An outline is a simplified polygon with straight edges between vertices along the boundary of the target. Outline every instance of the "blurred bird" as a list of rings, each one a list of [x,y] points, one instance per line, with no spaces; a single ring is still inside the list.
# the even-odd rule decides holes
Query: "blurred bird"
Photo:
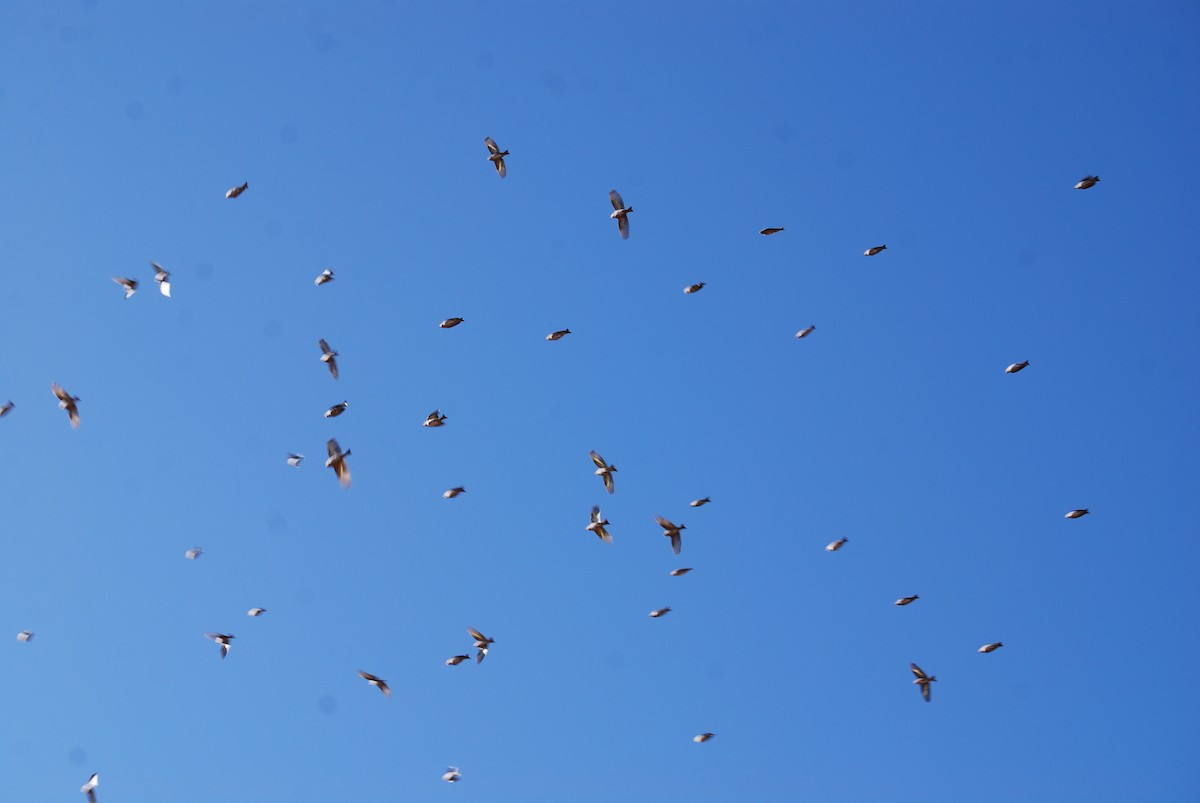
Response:
[[[983,653],[990,653],[1003,646],[1004,646],[1002,642],[995,642],[986,644],[980,647],[976,652]]]
[[[28,642],[32,640],[34,636],[33,632],[28,630],[24,630],[17,634],[16,639],[20,642]]]
[[[609,197],[615,211],[611,213],[610,218],[617,220],[621,237],[626,240],[629,236],[629,229],[628,214],[633,211],[632,207],[625,207],[624,203],[619,193],[615,189],[610,191]]]
[[[1074,189],[1081,190],[1085,190],[1091,188],[1101,179],[1097,176],[1087,175],[1074,186]]]
[[[596,451],[592,450],[588,452],[597,469],[594,474],[602,477],[606,489],[610,494],[614,493],[614,482],[611,474],[619,470],[614,466],[610,466],[604,460]]]
[[[229,199],[237,198],[248,189],[248,182],[244,182],[242,185],[231,188],[226,192],[225,197]]]
[[[324,417],[329,418],[337,417],[346,411],[348,404],[347,400],[342,402],[331,407],[324,413]]]
[[[96,803],[97,800],[95,790],[98,785],[98,773],[93,773],[85,784],[81,787],[80,792],[86,794],[87,796],[88,803]]]
[[[1030,364],[1028,360],[1023,362],[1010,364],[1005,370],[1005,373],[1014,374],[1024,369]]]
[[[189,560],[195,560],[203,554],[203,549],[199,547],[193,547],[185,552],[185,557]]]
[[[248,610],[247,615],[251,617],[258,617],[265,613],[267,609],[259,607],[255,607]]]
[[[299,467],[301,463],[304,459],[304,455],[289,453],[287,460],[287,465],[291,467]]]
[[[340,354],[331,349],[324,339],[319,339],[319,345],[322,351],[321,361],[327,364],[330,373],[336,381],[339,376],[336,358]]]
[[[386,696],[390,697],[390,689],[385,680],[371,674],[358,669],[358,674],[371,685],[376,687]]]
[[[894,604],[898,606],[905,606],[919,599],[919,595],[915,595],[911,596],[905,597],[896,600]]]
[[[154,261],[150,262],[155,271],[154,279],[158,283],[161,294],[167,298],[171,298],[170,280],[170,272]]]
[[[715,736],[715,734],[710,732],[706,732],[697,735],[692,738],[695,743],[703,743],[709,740]]]
[[[315,286],[319,286],[334,280],[334,272],[330,269],[326,268],[314,281]]]
[[[441,495],[446,499],[452,499],[465,492],[465,487],[457,486],[446,491]]]
[[[690,285],[684,288],[683,292],[686,294],[691,294],[697,292],[702,289],[706,286],[706,282],[701,282],[694,284]]]
[[[812,333],[815,329],[815,325],[811,325],[804,329],[797,332],[795,336],[798,339],[802,339],[806,337]]]
[[[672,610],[669,606],[664,608],[654,610],[649,613],[649,617],[654,618],[659,618],[670,612]]]
[[[445,664],[449,666],[456,666],[462,662],[470,659],[470,654],[462,654],[453,656],[446,660]]]
[[[72,428],[78,428],[80,422],[80,418],[77,404],[81,399],[71,395],[64,389],[56,383],[52,383],[52,391],[59,400],[59,407],[67,412]]]
[[[440,410],[436,410],[429,414],[423,424],[424,427],[434,428],[443,426],[447,416],[440,414]]]
[[[1087,509],[1075,509],[1065,514],[1065,518],[1070,519],[1076,519],[1081,517],[1091,512]]]
[[[326,467],[332,468],[335,472],[339,482],[344,489],[351,486],[351,473],[344,459],[352,454],[350,450],[342,452],[336,439],[329,439],[327,443],[328,458],[325,463]]]
[[[564,329],[553,332],[545,337],[547,341],[554,341],[559,340],[572,332],[568,329]]]
[[[686,529],[686,525],[676,525],[660,516],[656,515],[655,520],[664,530],[662,535],[670,538],[672,548],[675,554],[679,555],[681,551],[681,530]]]
[[[827,545],[825,550],[829,552],[834,552],[838,550],[848,542],[848,538],[844,537]]]
[[[878,254],[887,248],[886,244],[881,246],[873,247],[868,249],[864,252],[864,256],[873,256]]]
[[[784,231],[784,227],[770,227],[762,229],[759,233],[762,235],[772,235]]]
[[[136,292],[139,285],[138,281],[133,279],[122,277],[112,277],[113,281],[123,287],[125,294],[125,300],[129,299]]]
[[[488,160],[493,162],[500,178],[506,177],[506,167],[502,157],[509,155],[509,151],[507,150],[501,152],[494,140],[490,136],[485,138],[485,143],[490,153]]]
[[[457,767],[449,766],[447,771],[442,776],[442,780],[450,783],[454,783],[460,780],[462,776]],[[502,171],[501,176],[503,177],[504,173]],[[501,167],[503,163],[499,163]]]
[[[219,645],[220,647],[221,658],[224,659],[230,651],[230,641],[235,638],[235,635],[214,633],[204,633],[205,636]]]
[[[494,639],[486,637],[480,632],[473,628],[467,627],[468,631],[475,641],[474,646],[478,651],[476,657],[477,664],[482,662],[488,653],[489,645],[494,643]]]
[[[679,568],[675,569],[670,572],[670,576],[675,577],[682,576],[689,572],[693,570],[690,566],[685,568]]]
[[[605,526],[610,524],[608,520],[603,518],[601,514],[601,510],[599,506],[593,506],[591,514],[591,522],[586,526],[586,530],[594,533],[602,540],[607,543],[612,543],[612,538],[605,528]]]
[[[938,679],[934,676],[929,676],[919,667],[915,663],[911,663],[911,669],[916,678],[913,682],[915,685],[919,685],[922,696],[927,703],[931,698],[931,693],[930,684]]]
[[[13,402],[10,399],[7,403],[0,407],[0,417],[6,416],[15,406]]]
[[[464,318],[458,317],[452,317],[440,322],[439,327],[445,329],[452,328],[464,322]]]
[[[689,503],[689,506],[694,507],[700,507],[711,502],[711,497],[703,497],[705,498],[696,499]]]

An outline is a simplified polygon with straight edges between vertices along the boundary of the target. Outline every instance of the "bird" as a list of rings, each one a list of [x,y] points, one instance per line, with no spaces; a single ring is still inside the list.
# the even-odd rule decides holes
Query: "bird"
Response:
[[[455,655],[447,659],[444,663],[448,666],[455,666],[471,658],[469,654],[461,654],[459,655]]]
[[[828,552],[834,552],[838,550],[848,542],[848,538],[844,537],[829,544],[824,548]]]
[[[711,502],[711,497],[705,497],[703,498],[697,499],[690,502],[688,506],[695,507],[700,507]]]
[[[601,510],[599,506],[593,506],[591,514],[591,521],[585,529],[596,534],[602,540],[607,543],[612,543],[612,538],[605,528],[605,526],[610,524],[608,520],[603,518],[601,514]]]
[[[230,651],[231,641],[236,636],[229,634],[209,633],[205,633],[205,636],[219,645],[220,647],[221,658],[224,659]]]
[[[670,612],[672,609],[669,607],[665,607],[663,608],[654,610],[649,613],[649,617],[654,618],[659,618]]]
[[[171,298],[170,279],[170,272],[154,261],[150,262],[155,271],[154,279],[158,283],[161,294],[167,298]]]
[[[795,336],[798,339],[802,339],[806,337],[812,333],[815,329],[815,325],[810,325],[810,326],[797,332]]]
[[[350,450],[342,452],[336,439],[330,438],[327,443],[328,457],[324,466],[332,468],[335,472],[339,482],[344,489],[351,486],[351,473],[344,459],[352,454]]]
[[[17,634],[16,639],[20,642],[28,642],[32,640],[34,636],[33,632],[28,630],[24,630]]]
[[[629,235],[629,229],[628,214],[634,211],[632,207],[625,207],[623,200],[618,192],[615,189],[610,191],[609,196],[615,211],[611,213],[610,218],[617,220],[620,234],[623,239],[628,239]]]
[[[693,737],[693,742],[698,743],[703,743],[709,740],[715,736],[715,734],[710,732],[706,732],[697,735]]]
[[[97,798],[96,797],[95,790],[98,785],[98,773],[93,773],[85,784],[81,787],[80,792],[87,795],[88,803],[96,803]]]
[[[335,405],[326,410],[323,417],[330,418],[336,417],[344,413],[348,405],[348,401],[343,401],[343,402]]]
[[[977,652],[986,654],[994,651],[999,648],[1004,646],[1002,642],[995,642],[986,644],[980,647]]]
[[[905,606],[919,599],[919,595],[914,595],[905,597],[896,600],[894,604],[898,606]]]
[[[784,227],[768,227],[760,230],[759,234],[768,236],[784,231]]]
[[[258,617],[267,611],[267,609],[259,607],[253,607],[246,612],[249,617]]]
[[[442,321],[439,325],[439,328],[447,329],[455,327],[464,322],[464,318],[460,317],[453,317]]]
[[[442,780],[450,783],[454,783],[460,780],[462,776],[457,767],[452,766],[448,766],[447,772],[442,775]],[[503,177],[503,172],[501,172],[501,176]]]
[[[377,687],[385,696],[390,697],[391,693],[386,681],[370,673],[358,669],[358,674],[371,685]]]
[[[885,244],[880,246],[874,247],[868,249],[864,252],[864,256],[872,256],[876,255],[886,249],[887,247]]]
[[[686,525],[676,525],[661,516],[656,515],[655,520],[664,530],[662,535],[670,538],[672,548],[675,554],[679,555],[681,551],[681,530],[686,529]]]
[[[59,400],[59,407],[67,412],[70,420],[71,426],[76,429],[79,427],[80,419],[77,403],[82,400],[77,397],[70,395],[66,390],[56,383],[52,383],[52,391]]]
[[[423,424],[424,427],[434,428],[443,426],[447,416],[440,414],[440,410],[436,410],[429,414]]]
[[[478,651],[476,657],[477,664],[482,662],[486,656],[489,649],[488,645],[494,643],[494,639],[489,638],[485,636],[479,631],[468,626],[468,631],[475,641],[474,646]]]
[[[488,160],[493,162],[500,178],[506,177],[506,167],[503,158],[509,154],[508,150],[501,151],[493,139],[489,136],[485,138],[485,143],[490,153]]]
[[[314,281],[315,286],[319,286],[334,280],[334,272],[330,269],[326,268]]]
[[[670,572],[670,576],[675,577],[682,576],[689,572],[693,570],[691,567],[687,567],[683,568],[679,568],[675,569]]]
[[[287,465],[291,467],[299,467],[305,456],[303,455],[293,453],[289,453],[287,460]]]
[[[1065,513],[1065,518],[1070,519],[1076,519],[1081,517],[1091,512],[1087,509],[1076,509],[1069,511],[1066,515]]]
[[[930,684],[938,679],[934,676],[929,676],[919,667],[915,663],[911,663],[911,669],[916,678],[913,683],[919,686],[922,696],[927,703],[931,698],[931,693]]]
[[[189,560],[195,560],[200,557],[203,553],[203,549],[199,547],[193,547],[185,552],[185,557]]]
[[[238,197],[248,189],[248,182],[246,182],[241,185],[230,188],[225,194],[226,199],[233,199]]]
[[[140,283],[137,280],[123,277],[117,277],[113,276],[112,280],[124,288],[125,294],[125,299],[127,300],[134,295]]]
[[[546,341],[554,341],[559,340],[572,332],[568,328],[563,330],[559,330],[551,333],[546,336]]]
[[[319,345],[322,351],[321,361],[327,364],[330,373],[336,381],[339,375],[336,358],[340,353],[330,348],[325,339],[319,339]]]
[[[1005,370],[1005,373],[1014,374],[1024,369],[1030,364],[1028,360],[1023,362],[1010,364]]]
[[[589,454],[597,469],[594,474],[602,477],[606,490],[611,494],[615,492],[614,482],[611,475],[618,470],[615,466],[608,465],[600,455],[595,450],[590,450]]]
[[[443,492],[442,497],[446,499],[452,499],[465,492],[465,487],[459,486],[450,489]]]
[[[697,292],[702,289],[706,286],[706,282],[701,282],[694,284],[690,285],[684,288],[683,292],[686,294],[691,294]]]
[[[1101,179],[1097,176],[1087,175],[1074,186],[1074,189],[1081,190],[1085,190],[1091,188]]]
[[[0,417],[6,416],[15,406],[13,402],[10,400],[2,406],[0,406]]]

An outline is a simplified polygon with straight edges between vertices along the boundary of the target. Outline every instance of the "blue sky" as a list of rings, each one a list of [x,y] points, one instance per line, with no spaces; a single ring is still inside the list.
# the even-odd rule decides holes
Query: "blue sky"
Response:
[[[1195,229],[1198,15],[1191,3],[682,4],[91,2],[0,4],[0,238],[5,285],[0,397],[17,405],[0,425],[0,630],[1,800],[66,800],[96,770],[100,801],[667,800],[1194,800],[1200,789],[1195,760],[1198,465]],[[344,491],[322,463],[328,437],[350,449],[354,486]],[[483,665],[442,663],[471,648],[470,626],[497,641]],[[609,218],[612,187],[634,208],[628,242]],[[52,381],[81,397],[78,432],[54,403]],[[591,448],[619,467],[612,497],[592,473]],[[584,531],[593,503],[611,520],[612,546]],[[927,706],[911,683],[910,661],[939,677]],[[511,151],[503,181],[486,161],[486,135]],[[677,559],[653,516],[687,524]],[[150,259],[172,270],[173,299],[155,292]],[[320,364],[319,337],[341,352],[338,382]],[[237,635],[225,662],[204,632]],[[390,700],[361,681],[358,668],[388,680]],[[112,275],[143,282],[127,302]],[[420,426],[435,407],[449,416],[440,430]],[[1071,187],[1090,172],[1102,181],[1083,193]],[[346,399],[347,414],[330,421],[321,412]],[[458,785],[439,780],[448,764],[462,768]]]

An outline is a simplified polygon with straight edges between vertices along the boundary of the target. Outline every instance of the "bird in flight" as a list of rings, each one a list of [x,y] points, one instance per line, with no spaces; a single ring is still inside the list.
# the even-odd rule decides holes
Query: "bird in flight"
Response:
[[[1005,373],[1014,374],[1029,366],[1029,361],[1023,361],[1023,362],[1011,364],[1005,369]]]
[[[916,678],[913,683],[919,686],[923,698],[928,703],[931,699],[931,693],[930,684],[938,679],[934,676],[929,676],[918,666],[914,663],[911,663],[911,669]]]
[[[28,630],[24,630],[17,634],[16,639],[20,642],[28,642],[32,640],[34,636],[33,632]]]
[[[336,417],[345,412],[348,405],[348,401],[343,401],[343,402],[335,405],[326,410],[323,417],[330,418]]]
[[[706,282],[701,282],[694,284],[690,285],[684,288],[683,292],[686,294],[691,294],[697,292],[702,289],[706,286]]]
[[[650,618],[660,618],[673,610],[669,607],[663,607],[665,608],[657,609],[652,611],[648,614]]]
[[[189,560],[195,560],[199,558],[203,553],[203,549],[199,547],[193,547],[185,552],[185,558]]]
[[[1090,511],[1087,509],[1077,509],[1069,511],[1064,518],[1071,519],[1076,519],[1088,514]]]
[[[299,467],[305,456],[303,455],[293,453],[289,453],[287,460],[287,465],[291,467]]]
[[[52,391],[59,400],[59,407],[67,412],[70,420],[71,426],[77,429],[80,422],[80,418],[77,404],[81,399],[71,395],[63,388],[56,383],[52,383]]]
[[[676,525],[661,516],[656,515],[655,520],[664,530],[662,535],[670,538],[672,548],[675,554],[679,555],[681,551],[681,530],[686,529],[686,525]]]
[[[493,139],[489,136],[485,138],[485,143],[490,153],[488,159],[493,162],[500,178],[506,177],[506,167],[503,158],[509,154],[508,150],[501,151]]]
[[[315,286],[319,286],[334,280],[334,272],[330,269],[326,268],[314,281]]]
[[[798,339],[802,339],[810,335],[815,329],[815,325],[811,325],[804,329],[797,332],[795,336]]]
[[[715,734],[710,732],[707,732],[696,735],[692,740],[696,743],[703,743],[709,740],[715,736]]]
[[[0,417],[6,416],[15,406],[13,402],[10,400],[0,407]]]
[[[711,502],[711,497],[703,497],[705,498],[696,499],[689,503],[689,506],[694,507],[700,507]]]
[[[762,229],[759,233],[762,235],[772,235],[784,231],[784,227],[770,227]]]
[[[898,606],[906,606],[919,599],[919,595],[913,595],[905,597],[896,600],[894,604]]]
[[[489,645],[494,643],[494,639],[489,638],[485,636],[479,631],[468,626],[468,631],[475,641],[474,646],[478,651],[476,657],[477,664],[482,662],[488,653]]]
[[[563,330],[559,330],[551,333],[546,336],[546,341],[554,341],[559,340],[572,332],[568,328]]]
[[[840,549],[848,542],[848,538],[844,537],[829,544],[824,549],[829,552],[834,552]]]
[[[625,207],[623,200],[618,192],[615,189],[610,191],[609,197],[615,211],[611,213],[610,218],[617,220],[620,234],[623,239],[628,239],[629,235],[629,229],[628,214],[633,211],[632,207]]]
[[[618,470],[615,466],[608,465],[600,455],[592,449],[589,454],[597,469],[594,474],[602,477],[606,489],[611,495],[615,490],[612,474]]]
[[[455,327],[464,322],[464,318],[460,317],[453,317],[442,321],[439,325],[439,328],[447,329]]]
[[[230,188],[225,194],[226,199],[233,199],[238,197],[248,189],[248,182],[246,182],[241,185]]]
[[[1002,642],[995,642],[986,644],[980,647],[977,652],[986,654],[994,651],[999,648],[1004,646]]]
[[[457,486],[446,491],[441,495],[446,499],[452,499],[465,492],[465,487]]]
[[[887,245],[880,245],[882,246],[873,247],[868,249],[864,252],[864,256],[874,256],[887,249]]]
[[[93,773],[85,784],[81,787],[80,792],[86,794],[87,796],[88,803],[96,803],[97,800],[95,790],[98,785],[98,773]]]
[[[682,576],[693,570],[691,567],[686,567],[684,568],[679,568],[675,569],[670,572],[670,576],[675,577]]]
[[[1081,190],[1085,190],[1094,186],[1101,179],[1097,176],[1087,175],[1074,186],[1074,189]]]
[[[134,279],[123,277],[114,277],[111,279],[125,290],[125,299],[127,300],[135,294],[139,285],[138,281]]]
[[[231,641],[236,636],[229,634],[209,633],[205,633],[205,636],[219,645],[221,658],[224,659],[230,651]]]
[[[370,673],[358,669],[358,674],[371,685],[377,687],[385,696],[390,697],[391,693],[386,681]]]
[[[352,454],[350,450],[342,452],[336,439],[330,438],[327,443],[328,457],[324,466],[332,468],[335,472],[339,482],[344,489],[351,486],[351,473],[344,459]]]
[[[429,414],[423,424],[424,427],[434,428],[443,426],[447,416],[440,414],[440,410],[436,410]]]
[[[605,528],[605,526],[610,524],[608,520],[603,518],[601,514],[601,510],[599,506],[593,506],[591,514],[591,521],[585,529],[596,534],[602,540],[607,543],[612,543],[612,538]]]
[[[461,780],[462,776],[457,767],[449,766],[446,772],[442,776],[442,780],[450,783],[454,783]]]
[[[327,364],[330,373],[336,381],[339,376],[336,358],[340,354],[328,346],[327,342],[323,339],[319,339],[319,345],[322,351],[321,361]]]
[[[259,607],[255,607],[248,610],[247,615],[251,617],[258,617],[265,613],[267,609]]]
[[[469,654],[461,654],[459,655],[455,655],[446,660],[445,663],[448,666],[455,666],[471,658]]]
[[[155,271],[154,279],[158,284],[161,294],[167,298],[171,298],[170,279],[170,272],[154,261],[150,262]]]

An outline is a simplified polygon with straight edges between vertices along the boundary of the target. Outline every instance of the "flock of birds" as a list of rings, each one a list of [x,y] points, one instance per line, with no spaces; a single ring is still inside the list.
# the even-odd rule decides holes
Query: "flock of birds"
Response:
[[[335,438],[327,440],[327,458],[324,465],[333,470],[342,488],[351,487],[351,474],[347,461],[352,451],[342,449]],[[634,211],[614,188],[608,195],[613,209],[609,217],[617,222],[619,235],[626,240],[630,235],[629,215]],[[60,408],[66,412],[73,429],[80,426],[79,399],[55,382],[50,386]],[[675,555],[681,555],[683,526],[656,514],[655,518]],[[615,493],[614,474],[619,470],[592,449],[589,454],[607,492]],[[607,528],[610,524],[596,504],[585,529],[611,545],[613,539]],[[504,159],[511,153],[501,149],[491,137],[484,137],[490,160],[502,180],[508,174]],[[467,631],[473,641],[476,663],[482,663],[495,640],[468,626]],[[922,698],[931,702],[931,685],[938,678],[927,673],[914,662],[910,667]],[[336,352],[323,338],[318,341],[320,358],[335,381],[339,378]],[[170,272],[152,260],[155,280],[163,297],[171,298]],[[218,646],[221,660],[228,656],[234,634],[210,633],[203,634]],[[360,677],[388,698],[392,692],[385,679],[363,670],[357,670]],[[138,280],[126,277],[111,277],[123,289],[125,299],[131,298],[141,285]],[[91,803],[95,803],[98,773],[93,773],[80,790]],[[436,410],[428,415],[422,426],[429,428],[443,427],[448,417]],[[328,408],[323,416],[335,419],[345,412],[350,403],[344,401]],[[1087,175],[1073,187],[1078,190],[1090,189],[1100,181],[1099,176]],[[463,778],[458,768],[451,765],[441,777],[445,782],[454,783]],[[236,199],[248,190],[249,183],[245,182],[225,192],[226,199]],[[317,287],[334,281],[334,272],[327,268],[313,281]],[[828,544],[824,549],[833,554],[843,548],[850,539],[843,537]],[[455,666],[472,658],[468,652],[446,658],[446,666]],[[438,327],[448,330],[462,324],[465,318],[453,317],[442,321]],[[1015,375],[1031,364],[1028,360],[1008,365],[1004,372]],[[290,453],[285,461],[289,467],[300,467],[305,455]],[[1005,646],[999,641],[982,645],[976,652],[987,654]],[[570,334],[569,328],[547,334],[546,341],[557,341]],[[1089,509],[1073,509],[1065,514],[1065,519],[1077,519],[1089,513]],[[895,600],[895,606],[907,606],[921,598],[916,594]],[[451,500],[466,491],[460,486],[445,490],[443,497]],[[877,256],[888,248],[885,244],[865,249],[864,256]],[[697,293],[705,287],[704,281],[684,287],[684,294]],[[704,743],[713,738],[715,733],[705,732],[692,737],[695,743]],[[659,618],[672,611],[670,606],[650,611],[649,618]],[[784,227],[768,227],[759,231],[760,235],[769,236],[785,231]],[[796,339],[804,339],[815,331],[815,324],[796,332]],[[197,560],[204,549],[195,547],[185,552],[186,559]],[[16,405],[10,400],[0,407],[0,418],[7,416]],[[34,636],[33,631],[23,630],[16,637],[19,642],[30,642]],[[705,497],[691,501],[690,507],[699,508],[711,502],[711,498]],[[669,576],[680,577],[693,570],[690,566],[672,570]],[[267,612],[265,608],[255,607],[246,612],[249,617],[258,617]]]

